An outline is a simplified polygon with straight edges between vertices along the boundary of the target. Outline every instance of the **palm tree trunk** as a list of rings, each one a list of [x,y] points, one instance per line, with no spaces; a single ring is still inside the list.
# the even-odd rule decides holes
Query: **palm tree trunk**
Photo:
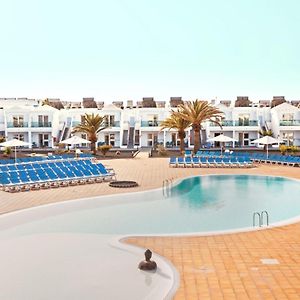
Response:
[[[185,132],[186,131],[183,131],[179,130],[178,132],[178,136],[180,140],[180,153],[184,153],[185,149],[184,139],[186,135]]]
[[[194,153],[198,153],[197,152],[200,148],[200,131],[199,129],[195,129],[194,132]]]
[[[91,142],[91,151],[92,151],[95,156],[96,154],[96,143],[95,142]]]
[[[196,152],[200,149],[201,143],[201,135],[200,137],[201,130],[201,126],[197,124],[194,124],[192,127],[194,131],[194,153],[198,153]]]
[[[199,148],[198,151],[202,146],[202,129],[200,125],[199,134]]]
[[[180,138],[180,153],[183,153],[185,150],[184,138]]]

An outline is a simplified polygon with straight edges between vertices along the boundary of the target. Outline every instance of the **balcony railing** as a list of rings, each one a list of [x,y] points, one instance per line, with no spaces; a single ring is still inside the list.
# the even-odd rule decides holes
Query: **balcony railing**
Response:
[[[156,127],[160,126],[161,122],[162,121],[150,120],[148,121],[141,121],[141,127]]]
[[[234,121],[230,120],[225,120],[219,123],[223,126],[234,126]],[[212,122],[211,121],[210,126],[219,126],[218,124]]]
[[[37,128],[41,128],[50,127],[52,126],[52,123],[50,122],[31,122],[31,127]]]
[[[226,121],[222,121],[221,124],[223,127],[230,126],[258,126],[258,121],[256,120],[224,120]],[[211,122],[210,125],[211,126],[220,126],[216,124]]]
[[[120,127],[120,121],[115,121],[113,122],[109,122],[111,123],[107,122],[106,121],[105,126],[108,127]]]
[[[18,122],[20,123],[14,122],[7,122],[7,128],[21,128],[28,127],[28,122]]]
[[[256,120],[237,120],[239,121],[235,121],[235,126],[258,126],[258,121]]]
[[[82,124],[81,123],[80,121],[72,121],[72,127],[74,127],[78,125],[78,124]]]
[[[107,127],[120,127],[120,121],[115,121],[113,122],[108,123],[110,122],[107,122],[103,124]],[[72,127],[74,127],[82,123],[79,121],[73,121],[72,123]]]
[[[280,122],[280,126],[300,126],[300,120],[281,120]]]

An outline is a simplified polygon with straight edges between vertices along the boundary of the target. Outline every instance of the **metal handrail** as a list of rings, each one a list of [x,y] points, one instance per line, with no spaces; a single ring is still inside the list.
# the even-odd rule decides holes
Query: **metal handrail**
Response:
[[[269,215],[267,211],[262,211],[261,214],[261,223],[263,226],[263,216],[265,215],[267,219],[267,226],[269,226]]]
[[[260,213],[256,212],[254,213],[253,214],[253,227],[257,226],[256,225],[256,214],[258,217],[259,227],[261,227],[261,222],[260,221],[261,217]]]
[[[256,215],[257,217],[258,215],[259,227],[262,227],[264,223],[264,216],[266,216],[266,221],[267,219],[266,226],[269,226],[269,215],[267,211],[266,210],[259,213],[260,212],[254,212],[253,215],[253,227],[257,226],[256,225]]]
[[[170,190],[173,183],[173,178],[169,178],[171,179],[167,179],[163,180],[162,186],[163,196],[165,197],[169,197],[170,195]]]

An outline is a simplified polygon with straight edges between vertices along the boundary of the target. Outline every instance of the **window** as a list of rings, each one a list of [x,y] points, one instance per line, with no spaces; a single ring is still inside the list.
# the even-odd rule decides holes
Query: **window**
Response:
[[[22,116],[13,116],[13,127],[24,127],[24,117]]]
[[[294,133],[292,132],[283,132],[283,139],[282,139],[285,144],[285,145],[290,146],[292,146],[294,141]]]
[[[105,115],[104,118],[105,122],[105,126],[109,127],[113,127],[115,123],[115,116],[113,115]]]
[[[87,140],[87,134],[86,133],[82,133],[81,135],[81,139],[82,138]],[[87,143],[82,143],[81,146],[83,147],[87,147],[88,146]]]
[[[172,139],[172,146],[180,146],[180,140],[178,136],[178,133],[172,133],[172,137],[171,135]]]
[[[46,115],[39,115],[38,118],[38,123],[39,127],[48,127],[49,123],[49,117]]]
[[[246,133],[244,133],[243,141],[244,141],[243,145],[245,146],[249,146],[249,141],[250,143],[249,137],[249,133],[244,132]]]
[[[16,134],[12,137],[15,139],[19,139],[18,140],[24,141],[24,134]]]
[[[150,115],[152,116],[148,116],[148,126],[158,126],[158,115]]]
[[[110,142],[110,144],[113,148],[115,145],[115,134],[110,134],[109,136]]]
[[[115,116],[114,115],[110,115],[109,118],[109,122],[110,126],[114,126],[115,120]]]
[[[240,132],[239,134],[238,145],[243,146],[248,146],[250,145],[250,141],[249,134],[248,132]]]
[[[115,145],[115,134],[106,134],[104,138],[105,138],[105,143],[106,145],[110,145],[114,147]]]
[[[249,122],[250,116],[249,114],[242,114],[240,115],[239,116],[239,126],[249,126]]]
[[[152,147],[157,144],[158,140],[158,136],[159,135],[150,133],[149,135],[148,133],[148,141],[147,145],[150,147]]]
[[[39,146],[42,147],[49,147],[49,142],[50,142],[49,138],[49,134],[39,134]]]

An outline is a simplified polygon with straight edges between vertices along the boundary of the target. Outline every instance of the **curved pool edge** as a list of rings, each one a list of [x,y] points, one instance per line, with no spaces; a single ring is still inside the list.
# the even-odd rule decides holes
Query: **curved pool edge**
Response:
[[[178,233],[156,234],[130,234],[114,236],[115,235],[107,235],[112,238],[110,241],[110,245],[124,249],[122,250],[133,252],[140,255],[143,248],[139,246],[133,245],[126,243],[126,240],[130,238],[153,237],[176,237],[195,236],[195,237],[233,234],[247,232],[265,230],[286,226],[300,222],[300,216],[274,223],[273,223],[267,227],[252,227],[229,230],[219,231],[200,232]],[[82,198],[47,204],[37,206],[7,213],[0,215],[0,219],[19,214],[23,214],[27,212],[34,212],[43,209],[47,210],[50,207],[57,207],[64,208],[70,206],[75,203],[83,203],[86,201],[95,201],[100,200],[103,198],[117,197],[124,194],[129,195],[140,193],[163,190],[160,188],[141,191],[103,195],[99,196]],[[178,272],[174,265],[169,260],[153,251],[156,260],[161,264],[162,261],[170,270],[173,277],[172,284],[168,289],[166,296],[166,299],[172,299],[179,287],[180,281],[180,277]],[[184,180],[188,178],[210,176],[249,176],[282,178],[299,182],[300,180],[292,177],[257,174],[213,174],[206,174],[201,175],[197,175],[179,178],[174,181],[173,185],[177,185]]]
[[[42,234],[25,236],[2,241],[0,249],[1,255],[1,263],[4,267],[0,273],[0,277],[5,284],[1,290],[1,299],[27,299],[53,299],[56,293],[55,299],[69,299],[80,300],[84,294],[87,299],[139,299],[172,299],[171,291],[175,292],[173,271],[165,261],[159,257],[155,256],[159,269],[154,273],[143,273],[137,269],[137,265],[143,255],[142,249],[128,245],[120,245],[118,240],[111,236],[105,236],[94,234],[58,233],[60,234]],[[34,282],[28,276],[25,280],[22,274],[24,269],[35,278]],[[10,274],[17,282],[11,281],[11,277],[7,275],[6,271],[10,269]],[[24,251],[27,255],[24,260]],[[10,256],[6,256],[9,250]],[[115,289],[116,285],[120,288]]]
[[[165,257],[155,252],[151,252],[153,253],[152,260],[156,261],[159,268],[163,270],[170,275],[172,275],[171,283],[172,283],[170,287],[167,288],[167,292],[166,293],[163,297],[163,299],[170,300],[174,297],[179,287],[180,283],[180,276],[178,271],[172,262],[171,262]],[[122,235],[121,236],[113,237],[110,243],[111,246],[115,246],[119,248],[121,248],[127,251],[129,250],[136,253],[140,254],[141,249],[143,251],[146,249],[139,246],[130,244],[126,242],[126,241],[134,236],[129,235],[127,236]],[[143,257],[141,257],[141,262],[143,259]],[[146,271],[140,271],[143,272],[148,272]],[[166,269],[169,268],[169,270]]]
[[[128,238],[131,237],[163,237],[172,236],[176,237],[185,236],[202,236],[232,234],[270,229],[289,225],[294,224],[300,222],[300,214],[299,216],[287,219],[283,221],[272,223],[268,226],[260,227],[248,227],[233,229],[215,231],[199,232],[188,232],[184,233],[180,232],[176,233],[157,233],[141,234],[137,233],[125,234],[124,236]],[[88,201],[92,202],[97,200],[106,199],[109,201],[114,201],[114,199],[109,199],[121,196],[125,196],[145,193],[146,192],[163,191],[163,187],[146,190],[131,192],[102,195],[68,200],[60,202],[49,203],[27,208],[14,211],[6,213],[0,215],[0,220],[10,217],[14,215],[21,214],[28,212],[32,212],[43,209],[60,207],[69,206],[73,204],[77,204],[78,205],[86,203]],[[170,186],[175,186],[179,184],[183,181],[190,178],[212,176],[222,176],[226,177],[233,176],[243,176],[264,177],[281,178],[294,181],[300,183],[300,179],[292,177],[260,174],[248,174],[243,173],[239,174],[204,174],[194,175],[176,179]],[[144,202],[151,201],[146,199]],[[1,223],[0,226],[1,229]]]

